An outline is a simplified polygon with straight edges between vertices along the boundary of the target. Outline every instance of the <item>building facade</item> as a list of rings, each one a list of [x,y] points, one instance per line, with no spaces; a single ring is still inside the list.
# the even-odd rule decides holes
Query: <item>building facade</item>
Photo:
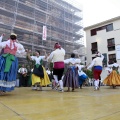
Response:
[[[66,57],[70,57],[70,54],[74,51],[72,50],[78,49],[83,45],[76,43],[78,41],[83,38],[82,12],[83,11],[77,8],[76,8],[63,0],[0,0],[0,34],[4,33],[6,34],[4,38],[4,40],[8,39],[11,32],[15,32],[18,36],[18,40],[23,44],[25,48],[31,49],[32,51],[36,50],[36,49],[41,51],[41,54],[43,49],[47,50],[48,53],[52,51],[53,49],[54,43],[59,42],[61,45],[66,51]],[[43,38],[43,34],[45,34],[44,39]]]
[[[102,22],[85,28],[84,29],[86,33],[86,40],[87,50],[86,48],[87,56],[87,64],[89,64],[95,56],[96,51],[100,51],[104,56],[105,58],[103,62],[103,63],[105,66],[109,63],[112,63],[113,60],[117,60],[117,61],[120,65],[120,16],[113,18]]]

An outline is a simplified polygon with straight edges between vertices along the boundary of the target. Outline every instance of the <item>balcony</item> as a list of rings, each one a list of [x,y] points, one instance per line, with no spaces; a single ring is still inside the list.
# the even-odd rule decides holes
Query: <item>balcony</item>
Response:
[[[113,43],[109,44],[108,43],[107,47],[111,47],[115,46],[115,44],[111,44]]]
[[[98,48],[92,48],[91,50],[93,55],[94,54],[98,51]]]

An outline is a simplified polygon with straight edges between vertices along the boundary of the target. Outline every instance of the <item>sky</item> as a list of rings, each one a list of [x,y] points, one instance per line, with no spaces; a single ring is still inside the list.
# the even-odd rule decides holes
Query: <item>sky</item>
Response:
[[[75,6],[79,8],[82,8],[83,10],[83,23],[84,27],[85,27],[96,24],[97,23],[110,19],[115,17],[120,16],[120,0],[65,0],[70,3],[71,3]]]

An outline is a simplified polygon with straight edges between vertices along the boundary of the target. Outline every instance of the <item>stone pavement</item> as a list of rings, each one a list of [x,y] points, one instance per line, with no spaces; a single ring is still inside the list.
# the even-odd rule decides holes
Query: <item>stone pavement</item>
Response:
[[[108,86],[103,86],[99,91],[95,91],[94,92],[93,87],[85,87],[82,89],[78,89],[77,88],[75,92],[67,92],[59,93],[58,91],[54,91],[49,87],[43,87],[43,91],[32,91],[30,87],[26,87],[16,88],[14,92],[9,93],[5,93],[7,94],[3,96],[0,96],[0,120],[120,120],[120,88],[118,87],[115,89],[113,89]]]

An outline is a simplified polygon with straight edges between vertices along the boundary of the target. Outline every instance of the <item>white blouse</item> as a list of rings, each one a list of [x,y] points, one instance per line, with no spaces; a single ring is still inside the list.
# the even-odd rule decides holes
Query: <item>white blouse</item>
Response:
[[[81,69],[85,67],[84,65],[83,65],[77,65],[79,71],[83,70]]]
[[[70,66],[73,65],[80,64],[81,60],[76,58],[72,58],[64,60],[65,65],[66,64],[70,64]]]
[[[108,67],[120,67],[119,64],[115,63],[113,64],[108,65]]]
[[[35,60],[35,64],[39,64],[40,66],[40,61],[45,59],[45,56],[38,56],[40,57],[35,56],[31,56],[31,58],[34,62]]]
[[[108,75],[112,72],[112,68],[106,67],[105,70],[108,71]]]
[[[18,71],[18,73],[23,73],[21,74],[26,73],[28,72],[26,68],[20,68]]]
[[[15,45],[17,48],[16,54],[20,54],[25,53],[25,50],[22,44],[15,42]],[[9,40],[2,42],[2,38],[3,38],[1,35],[0,40],[0,49],[2,49],[6,47],[7,44],[10,48],[10,40]],[[14,47],[14,44],[12,42],[11,49],[15,48]]]
[[[78,69],[78,74],[79,76],[83,75],[87,75],[82,71],[82,68],[86,67],[83,65],[77,65]]]

